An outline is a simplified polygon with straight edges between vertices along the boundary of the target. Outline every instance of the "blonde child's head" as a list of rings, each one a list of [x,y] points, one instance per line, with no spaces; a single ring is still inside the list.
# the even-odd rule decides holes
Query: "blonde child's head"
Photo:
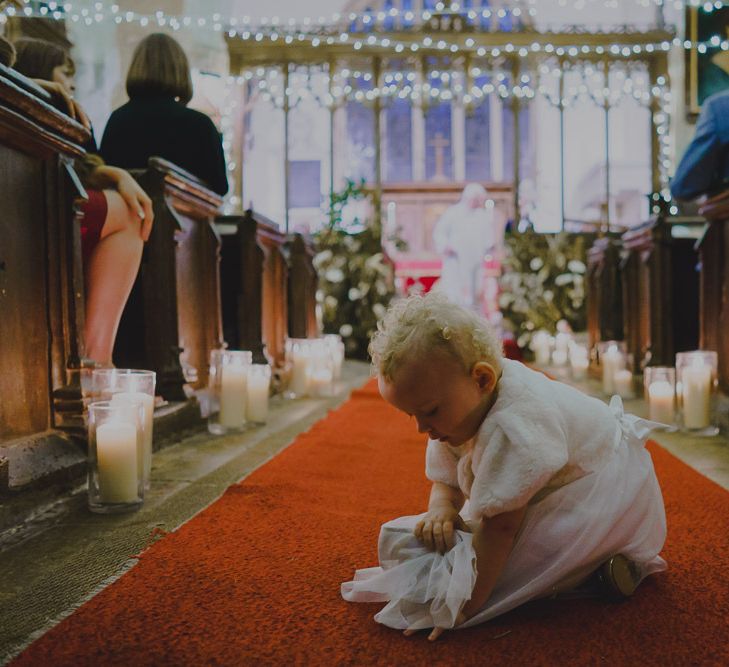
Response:
[[[430,293],[424,296],[414,296],[394,303],[386,313],[371,341],[369,349],[381,393],[385,399],[399,409],[416,418],[419,430],[454,445],[461,444],[474,435],[494,400],[501,369],[501,341],[489,324],[474,313],[451,302],[442,294]]]
[[[439,293],[432,292],[422,296],[414,296],[397,301],[390,307],[378,325],[378,330],[372,337],[369,348],[375,373],[388,381],[392,381],[402,367],[439,352],[449,355],[462,366],[464,372],[468,373],[477,361],[487,361],[499,368],[502,355],[502,344],[497,334],[485,320],[469,310],[455,304]]]

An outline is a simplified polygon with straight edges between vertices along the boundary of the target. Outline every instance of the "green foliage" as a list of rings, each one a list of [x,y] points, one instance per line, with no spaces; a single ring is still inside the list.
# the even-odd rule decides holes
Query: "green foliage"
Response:
[[[557,321],[566,320],[574,331],[583,331],[586,327],[585,281],[587,244],[591,238],[581,235],[564,233],[552,234],[542,234],[531,231],[509,235],[506,240],[506,254],[501,281],[500,307],[503,315],[503,325],[514,333],[518,345],[523,349],[527,348],[534,332],[543,329],[555,334]]]
[[[367,359],[367,348],[371,334],[376,330],[377,321],[384,315],[387,306],[394,295],[394,270],[383,254],[381,238],[382,233],[381,224],[373,220],[361,220],[357,217],[349,224],[343,223],[342,214],[346,205],[357,200],[364,200],[368,195],[364,188],[364,181],[357,183],[348,180],[345,189],[332,195],[330,220],[326,226],[314,235],[315,253],[314,262],[319,278],[318,302],[322,309],[324,333],[337,333],[342,336],[348,357]]]

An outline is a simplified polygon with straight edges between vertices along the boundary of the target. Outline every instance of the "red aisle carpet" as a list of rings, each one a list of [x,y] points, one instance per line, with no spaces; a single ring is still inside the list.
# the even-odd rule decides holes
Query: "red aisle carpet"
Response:
[[[361,665],[729,665],[726,556],[728,535],[729,494],[656,446],[650,446],[666,498],[670,534],[664,553],[670,569],[643,584],[631,601],[615,604],[594,600],[536,602],[480,627],[448,633],[433,645],[422,634],[407,639],[371,619],[380,604],[347,604],[339,596],[339,583],[350,578],[355,568],[375,565],[378,528],[386,519],[423,510],[429,489],[423,474],[423,440],[409,420],[384,404],[372,383],[241,484],[232,486],[219,501],[144,552],[138,565],[29,647],[13,664],[20,665]]]

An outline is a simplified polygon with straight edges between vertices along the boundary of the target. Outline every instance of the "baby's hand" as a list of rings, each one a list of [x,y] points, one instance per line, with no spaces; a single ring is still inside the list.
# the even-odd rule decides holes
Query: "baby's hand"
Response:
[[[415,536],[419,539],[430,549],[443,554],[455,546],[455,529],[467,530],[463,521],[455,508],[450,506],[433,508],[417,523],[413,531]]]

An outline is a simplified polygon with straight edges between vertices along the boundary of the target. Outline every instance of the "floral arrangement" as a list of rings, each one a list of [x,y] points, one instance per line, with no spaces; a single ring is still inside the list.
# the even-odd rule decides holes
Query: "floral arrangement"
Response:
[[[368,194],[362,182],[347,181],[344,190],[332,194],[329,223],[314,235],[315,256],[314,263],[319,279],[317,298],[321,310],[324,333],[337,333],[342,336],[348,358],[366,359],[369,341],[394,294],[394,272],[382,249],[382,226],[374,220],[362,219],[371,210],[371,206],[359,207],[362,211],[349,220],[343,220],[343,214],[349,205],[355,202],[367,203]]]
[[[559,320],[565,320],[573,331],[583,331],[586,327],[585,276],[587,247],[592,240],[590,235],[561,233],[555,234],[544,234],[529,230],[523,233],[515,233],[506,237],[506,251],[500,283],[501,291],[499,299],[504,328],[512,332],[520,349],[528,348],[535,331],[544,330],[555,333]]]

